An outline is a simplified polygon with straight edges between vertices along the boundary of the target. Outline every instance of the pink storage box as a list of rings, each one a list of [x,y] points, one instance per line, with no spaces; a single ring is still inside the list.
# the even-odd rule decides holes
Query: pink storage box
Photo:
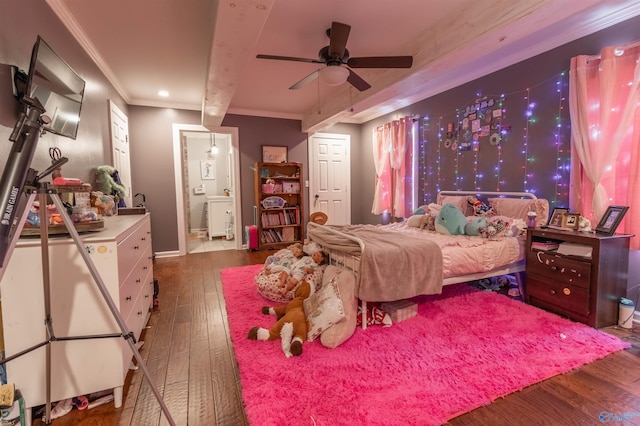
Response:
[[[407,319],[417,315],[417,304],[409,300],[400,300],[398,301],[382,303],[381,306],[382,309],[389,314],[393,322],[399,322]]]
[[[262,184],[262,192],[265,193],[274,193],[276,185],[274,184]]]

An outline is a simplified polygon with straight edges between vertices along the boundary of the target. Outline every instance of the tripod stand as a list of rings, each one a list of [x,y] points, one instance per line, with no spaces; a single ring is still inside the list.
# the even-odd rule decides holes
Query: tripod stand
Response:
[[[122,338],[126,341],[157,400],[169,424],[175,425],[170,413],[153,381],[149,372],[137,348],[134,335],[127,327],[92,259],[85,250],[80,237],[56,190],[50,189],[47,184],[38,182],[55,168],[69,161],[63,157],[38,176],[34,176],[36,172],[31,169],[23,173],[34,180],[27,183],[29,197],[26,202],[8,245],[3,241],[6,251],[2,253],[3,257],[2,269],[0,269],[0,280],[4,272],[26,222],[29,211],[37,196],[40,206],[39,210],[42,268],[45,316],[46,340],[12,355],[0,362],[4,364],[44,346],[45,350],[45,365],[46,373],[45,382],[46,402],[45,423],[51,423],[51,344],[57,341],[108,338]],[[62,337],[55,336],[51,311],[51,295],[49,245],[49,232],[47,212],[47,196],[52,200],[66,228],[89,271],[120,330],[121,333]],[[27,118],[23,116],[16,127],[21,135],[20,146],[34,147],[42,131],[42,111],[31,109]],[[18,175],[16,171],[10,171],[9,176]],[[15,196],[15,188],[15,184],[10,192]],[[5,181],[6,172],[1,180]],[[8,221],[10,226],[12,221]]]

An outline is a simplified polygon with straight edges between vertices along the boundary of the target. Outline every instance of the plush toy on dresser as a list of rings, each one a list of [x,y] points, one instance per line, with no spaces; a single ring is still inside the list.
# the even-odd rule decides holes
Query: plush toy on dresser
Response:
[[[286,357],[297,356],[302,355],[302,344],[307,338],[308,328],[303,303],[311,294],[313,288],[304,280],[295,291],[294,295],[294,299],[284,306],[274,307],[263,306],[262,313],[266,315],[276,315],[278,321],[272,326],[270,330],[260,327],[252,327],[247,337],[251,340],[275,340],[280,338],[282,347]]]

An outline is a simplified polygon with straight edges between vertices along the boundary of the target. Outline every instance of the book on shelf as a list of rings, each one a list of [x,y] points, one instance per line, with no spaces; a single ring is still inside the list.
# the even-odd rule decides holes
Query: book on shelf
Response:
[[[559,246],[559,242],[549,241],[532,241],[531,244],[531,248],[533,249],[546,251],[559,249],[558,248]]]
[[[563,242],[558,246],[557,253],[565,255],[570,255],[583,257],[590,258],[592,257],[592,246],[577,243]]]

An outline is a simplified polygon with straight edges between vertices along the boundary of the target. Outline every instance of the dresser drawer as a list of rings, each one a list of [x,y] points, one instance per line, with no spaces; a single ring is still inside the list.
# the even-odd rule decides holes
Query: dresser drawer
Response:
[[[588,316],[590,311],[589,307],[590,293],[587,289],[569,284],[563,283],[543,277],[528,273],[527,271],[526,286],[527,301],[535,305],[537,300],[542,301],[544,305],[549,304],[561,308],[562,313],[573,313],[584,317]]]
[[[145,221],[144,223],[118,244],[118,255],[119,281],[122,282],[129,274],[134,266],[145,251],[151,247],[151,234],[150,221]]]
[[[591,263],[576,260],[561,256],[556,255],[541,251],[532,250],[527,253],[526,266],[527,275],[531,273],[555,280],[563,283],[584,288],[588,290],[590,288],[591,270]]]
[[[148,281],[152,275],[152,267],[151,250],[149,247],[142,256],[138,259],[138,263],[132,268],[131,272],[124,281],[121,281],[119,291],[120,312],[123,318],[126,318],[136,302],[139,294],[148,289]]]

